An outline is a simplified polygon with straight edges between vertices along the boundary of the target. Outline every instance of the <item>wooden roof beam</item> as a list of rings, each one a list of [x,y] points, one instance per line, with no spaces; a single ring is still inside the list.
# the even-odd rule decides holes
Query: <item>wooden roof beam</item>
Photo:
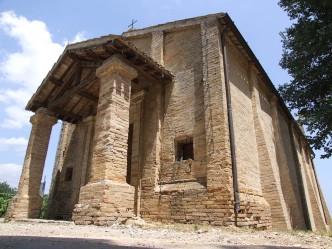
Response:
[[[59,118],[62,119],[66,119],[64,120],[70,122],[74,122],[76,123],[82,120],[82,116],[71,113],[59,108],[53,108],[53,110],[51,111],[54,111],[57,115],[58,113],[58,119]],[[60,118],[59,116],[61,116],[64,118]]]
[[[102,65],[102,62],[100,61],[83,61],[79,62],[78,66],[84,68],[97,68]]]
[[[51,78],[49,79],[51,83],[52,83],[57,86],[60,86],[64,83],[62,81],[57,79],[53,77],[49,77]]]
[[[56,92],[54,96],[50,101],[52,101],[56,100],[59,96],[61,97],[66,90],[67,87],[69,86],[73,79],[72,80],[73,76],[72,75],[70,80],[66,81],[61,85],[60,85],[58,89],[55,90]]]
[[[94,70],[89,73],[89,74],[81,83],[73,87],[73,88],[68,91],[64,92],[64,94],[60,97],[56,99],[49,103],[48,108],[51,109],[55,107],[58,104],[64,101],[73,95],[78,93],[83,90],[83,88],[99,80],[98,79],[97,77],[96,79],[95,72]]]
[[[78,94],[83,97],[95,103],[99,102],[98,101],[98,98],[95,97],[87,93],[82,91],[83,92],[79,92]]]
[[[77,71],[76,70],[75,75],[73,83],[74,86],[78,85],[80,83],[83,69],[82,67],[79,67]]]
[[[110,56],[111,56],[119,52],[120,51],[115,50],[112,46],[111,48],[108,44],[104,44],[106,45],[103,45],[103,48],[106,53]]]
[[[74,52],[68,52],[69,57],[75,62],[79,62],[78,63],[82,61],[82,60],[81,56],[78,55]]]

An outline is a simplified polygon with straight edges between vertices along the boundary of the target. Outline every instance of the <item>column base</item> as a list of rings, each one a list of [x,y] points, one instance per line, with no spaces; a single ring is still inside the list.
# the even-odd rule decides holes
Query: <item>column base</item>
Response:
[[[7,213],[5,219],[7,221],[14,220],[18,220],[32,218],[39,218],[42,204],[42,197],[38,196],[25,196],[15,195],[10,201],[8,207]]]
[[[265,199],[261,196],[240,193],[240,207],[241,211],[237,215],[236,222],[238,227],[245,227],[254,228],[259,230],[263,230],[270,229],[272,225],[270,206]]]
[[[99,181],[101,182],[89,183],[80,189],[79,203],[75,205],[72,218],[76,225],[85,225],[92,224],[101,226],[114,224],[115,223],[120,223],[130,218],[134,217],[134,198],[135,188],[125,183],[120,183],[109,181]]]

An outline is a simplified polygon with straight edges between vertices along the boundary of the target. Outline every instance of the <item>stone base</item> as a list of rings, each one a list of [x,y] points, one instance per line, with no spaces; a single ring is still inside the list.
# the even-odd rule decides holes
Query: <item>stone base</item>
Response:
[[[30,218],[39,218],[41,209],[42,201],[42,197],[38,196],[30,197],[32,196],[24,196],[16,195],[10,200],[5,220],[9,221],[12,220],[18,220]]]
[[[76,225],[82,225],[92,224],[96,225],[110,225],[114,223],[120,223],[129,218],[134,217],[134,196],[135,188],[125,183],[118,183],[110,181],[102,181],[94,183],[90,183],[80,189],[79,203],[75,205],[72,218]]]
[[[266,200],[263,197],[254,195],[246,194],[240,194],[240,212],[236,216],[236,225],[240,227],[246,227],[264,230],[272,227],[272,223],[271,216],[270,206]]]

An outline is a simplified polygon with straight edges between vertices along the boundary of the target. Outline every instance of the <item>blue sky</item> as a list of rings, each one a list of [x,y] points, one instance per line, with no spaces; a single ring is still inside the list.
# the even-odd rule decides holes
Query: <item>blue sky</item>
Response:
[[[33,114],[24,110],[25,105],[63,50],[66,44],[109,34],[120,34],[127,30],[132,19],[138,20],[134,28],[142,28],[171,21],[220,12],[227,12],[231,17],[275,85],[289,81],[290,77],[278,64],[282,54],[281,39],[278,33],[292,24],[286,14],[277,4],[276,0],[169,0],[123,0],[119,1],[111,0],[51,0],[0,0],[0,181],[6,180],[10,185],[17,187],[31,127],[29,123],[29,117]],[[330,210],[332,210],[332,193],[331,189],[332,167],[332,159],[319,160],[319,150],[314,160],[319,180]],[[46,175],[48,190],[50,181],[60,126],[59,122],[53,129],[44,175]]]

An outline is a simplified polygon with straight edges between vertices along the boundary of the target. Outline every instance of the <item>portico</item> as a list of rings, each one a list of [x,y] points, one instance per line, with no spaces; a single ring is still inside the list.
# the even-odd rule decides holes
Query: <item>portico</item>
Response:
[[[140,136],[140,122],[135,117],[140,114],[135,114],[137,108],[131,108],[131,94],[135,97],[133,107],[137,101],[137,96],[148,91],[150,87],[170,81],[172,76],[168,71],[131,45],[120,38],[113,36],[100,38],[96,44],[90,41],[68,46],[35,94],[29,102],[26,109],[36,112],[31,118],[32,128],[18,192],[11,204],[7,219],[38,218],[42,201],[39,192],[52,125],[56,123],[58,119],[66,122],[71,134],[76,134],[62,151],[58,151],[57,164],[62,164],[57,173],[62,173],[59,181],[54,183],[50,194],[56,199],[52,202],[57,204],[53,208],[62,208],[73,214],[72,219],[78,224],[97,224],[104,225],[134,216],[134,203],[138,203],[137,198],[137,190],[139,170],[137,161],[139,148],[139,142],[135,142],[134,146],[135,156],[130,172],[136,172],[135,179],[127,183],[128,160],[133,160],[127,158],[128,148],[128,134],[131,118],[135,125],[132,136],[136,138]],[[57,193],[58,186],[62,184],[68,190],[66,194]],[[85,218],[87,213],[95,212],[95,218]]]

